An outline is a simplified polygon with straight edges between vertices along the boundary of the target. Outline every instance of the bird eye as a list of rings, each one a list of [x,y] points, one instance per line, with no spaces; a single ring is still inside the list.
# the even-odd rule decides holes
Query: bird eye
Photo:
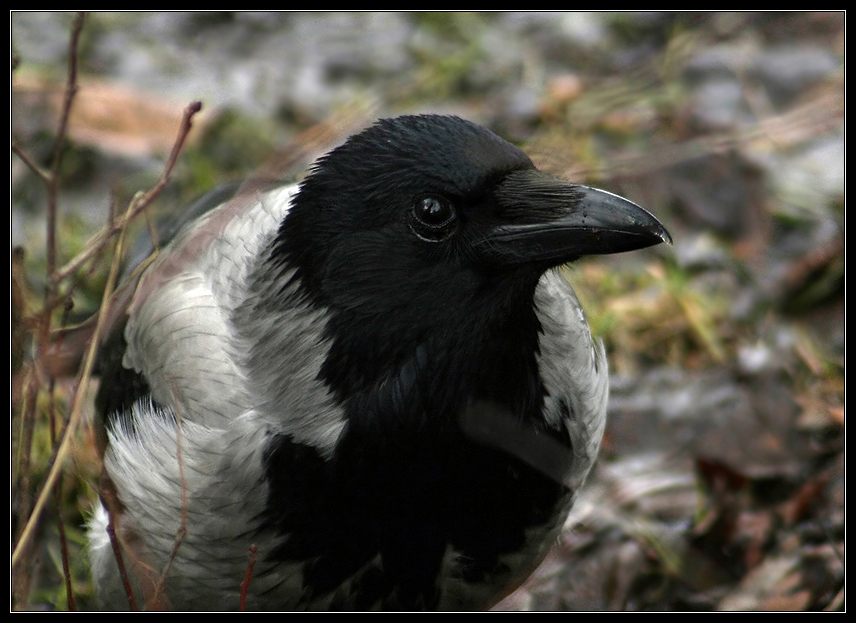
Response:
[[[447,237],[453,232],[457,216],[454,206],[445,199],[433,196],[420,197],[415,201],[412,214],[413,218],[412,226],[416,234],[422,238],[431,241],[439,241]]]

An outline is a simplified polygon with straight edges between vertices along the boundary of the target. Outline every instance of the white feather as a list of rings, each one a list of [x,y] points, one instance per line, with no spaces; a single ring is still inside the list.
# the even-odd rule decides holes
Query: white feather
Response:
[[[551,270],[542,276],[535,293],[535,309],[542,328],[539,343],[538,363],[540,376],[546,390],[544,415],[553,427],[566,426],[570,434],[576,463],[572,471],[573,481],[567,483],[575,492],[581,487],[597,456],[604,430],[609,389],[608,366],[603,342],[593,339],[583,310],[571,286],[559,271]],[[565,412],[559,403],[563,401],[570,411],[571,420],[565,421]]]
[[[288,187],[257,197],[239,197],[202,217],[166,247],[142,278],[129,308],[124,365],[146,375],[154,399],[138,401],[129,413],[133,431],[119,424],[110,430],[104,465],[124,510],[116,519],[122,536],[138,559],[126,561],[135,571],[157,578],[170,565],[166,591],[186,609],[237,609],[251,545],[258,546],[260,562],[283,538],[257,529],[269,494],[263,471],[264,452],[274,434],[288,434],[298,441],[318,446],[321,453],[331,452],[343,425],[343,415],[317,377],[321,359],[308,354],[318,352],[325,321],[317,313],[289,298],[288,291],[276,298],[277,308],[259,308],[259,290],[282,287],[282,279],[267,284],[255,278],[267,248],[289,207],[296,188]],[[93,573],[103,608],[127,608],[128,603],[106,531],[106,513],[100,508],[89,526]],[[294,584],[289,590],[273,592],[299,596],[302,578],[296,566],[256,564],[247,608],[259,609],[284,607],[280,596],[270,602],[263,596],[277,586]],[[135,583],[138,601],[143,604],[152,591]],[[187,530],[173,559],[172,553],[182,525]],[[306,353],[305,358],[283,359],[283,353]],[[299,392],[304,402],[287,399],[290,391]]]

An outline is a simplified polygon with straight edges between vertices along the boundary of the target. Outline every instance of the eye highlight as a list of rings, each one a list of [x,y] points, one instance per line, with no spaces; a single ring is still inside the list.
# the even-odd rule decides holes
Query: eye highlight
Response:
[[[454,231],[457,218],[457,214],[453,205],[444,198],[436,196],[423,196],[415,199],[412,211],[411,227],[419,237],[429,241],[436,242],[445,239]]]

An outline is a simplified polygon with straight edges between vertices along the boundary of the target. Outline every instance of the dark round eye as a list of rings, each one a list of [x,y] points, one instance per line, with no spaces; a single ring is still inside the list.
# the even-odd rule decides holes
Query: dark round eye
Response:
[[[438,227],[443,225],[454,218],[454,211],[451,205],[444,200],[433,197],[426,197],[417,201],[414,209],[414,213],[418,220],[430,227]]]
[[[443,198],[432,196],[428,196],[415,199],[413,210],[413,230],[421,237],[431,241],[439,241],[451,234],[454,229],[457,215],[453,205]]]

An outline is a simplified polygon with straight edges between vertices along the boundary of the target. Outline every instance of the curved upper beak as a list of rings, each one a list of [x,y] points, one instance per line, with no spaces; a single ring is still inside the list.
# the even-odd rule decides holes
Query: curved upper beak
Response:
[[[543,173],[534,168],[509,174],[495,189],[494,196],[501,209],[501,221],[477,243],[476,248],[488,258],[508,264],[539,262],[565,263],[586,255],[621,253],[644,248],[665,242],[671,244],[671,236],[662,224],[648,211],[628,200],[603,190],[575,184]]]

